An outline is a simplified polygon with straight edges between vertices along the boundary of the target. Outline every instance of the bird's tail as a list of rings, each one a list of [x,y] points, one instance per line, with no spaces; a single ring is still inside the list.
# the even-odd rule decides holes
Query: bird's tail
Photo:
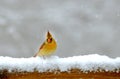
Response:
[[[32,57],[36,57],[37,56],[37,52],[36,54]]]

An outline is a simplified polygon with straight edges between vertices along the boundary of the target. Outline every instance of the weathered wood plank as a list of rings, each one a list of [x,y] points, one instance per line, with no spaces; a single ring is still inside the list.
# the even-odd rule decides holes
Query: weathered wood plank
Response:
[[[104,71],[92,72],[86,71],[88,72],[83,72],[78,69],[73,69],[71,70],[67,71],[69,72],[60,72],[59,70],[55,71],[57,70],[51,72],[47,71],[48,72],[36,72],[38,71],[32,72],[11,72],[11,73],[6,71],[6,70],[1,71],[0,74],[1,72],[0,76],[0,79],[55,79],[53,78],[62,79],[120,79],[120,72],[116,73],[118,72],[109,72],[111,71],[106,72]]]

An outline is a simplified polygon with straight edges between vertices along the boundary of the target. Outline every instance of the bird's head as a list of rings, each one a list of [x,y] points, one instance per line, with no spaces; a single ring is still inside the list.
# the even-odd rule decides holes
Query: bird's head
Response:
[[[53,39],[53,38],[49,31],[47,32],[47,36],[46,40],[48,43],[52,43]]]

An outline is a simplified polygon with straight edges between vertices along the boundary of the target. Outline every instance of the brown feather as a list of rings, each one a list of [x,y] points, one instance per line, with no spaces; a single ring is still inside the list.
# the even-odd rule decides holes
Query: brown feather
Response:
[[[44,47],[45,43],[46,42],[44,42],[39,49],[40,50]]]

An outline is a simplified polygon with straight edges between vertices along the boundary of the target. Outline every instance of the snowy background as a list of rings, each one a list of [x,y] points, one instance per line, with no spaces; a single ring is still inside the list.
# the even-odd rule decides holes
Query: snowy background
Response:
[[[74,56],[88,54],[99,53],[97,54],[107,55],[111,57],[119,57],[120,55],[120,4],[120,0],[0,0],[0,55],[2,56],[23,57],[30,57],[34,55],[38,50],[39,46],[41,45],[45,38],[45,35],[48,30],[50,30],[56,39],[58,43],[58,48],[55,55],[62,57]]]

